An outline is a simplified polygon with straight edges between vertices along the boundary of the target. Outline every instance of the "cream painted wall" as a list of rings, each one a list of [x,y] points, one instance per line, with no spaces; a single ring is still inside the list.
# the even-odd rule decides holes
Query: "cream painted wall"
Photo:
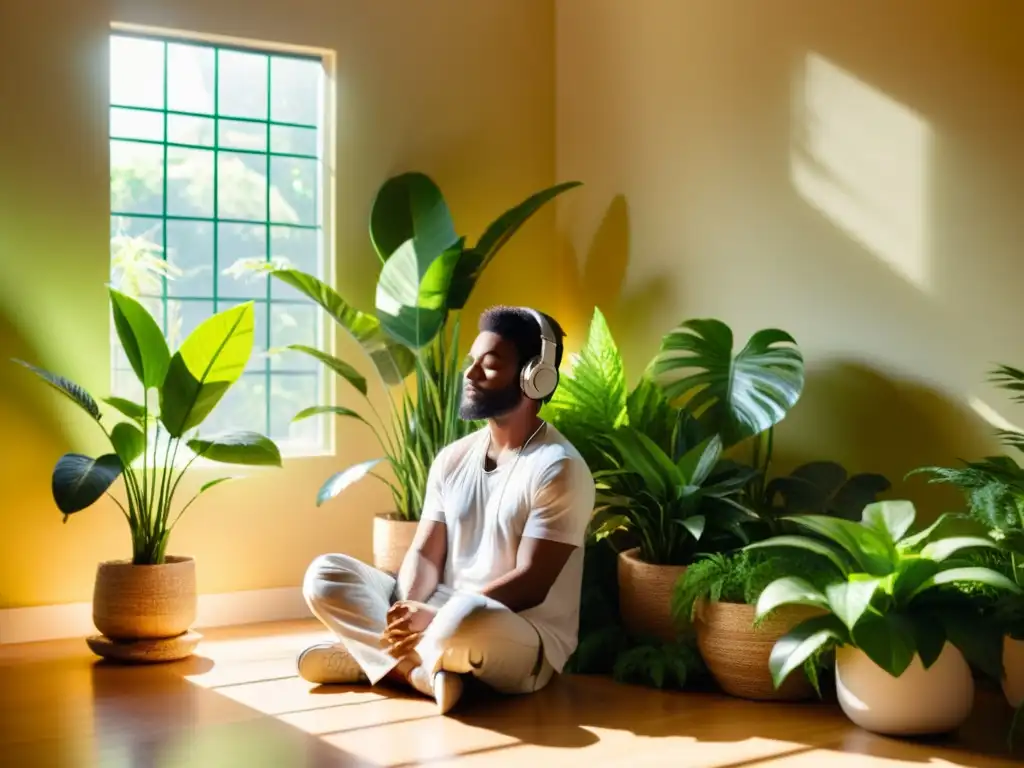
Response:
[[[369,249],[365,224],[373,194],[386,176],[412,168],[430,173],[446,192],[460,230],[474,238],[493,217],[528,194],[554,182],[554,20],[551,0],[436,0],[426,3],[391,0],[177,0],[39,0],[0,3],[0,214],[0,361],[20,355],[72,377],[101,397],[108,385],[107,307],[109,183],[107,133],[107,34],[112,20],[329,49],[337,53],[337,270],[340,290],[362,308],[371,308],[377,259]],[[101,504],[62,524],[49,493],[50,470],[62,451],[93,449],[99,444],[78,413],[6,361],[0,371],[0,608],[90,600],[96,562],[130,554],[127,525],[113,506]],[[190,510],[174,533],[171,551],[197,556],[201,593],[297,585],[309,560],[327,548],[369,558],[371,516],[387,507],[388,497],[377,484],[364,483],[328,508],[314,508],[315,491],[328,473],[374,454],[370,435],[352,431],[340,437],[337,457],[290,460],[283,471],[254,472],[248,480],[219,488]],[[550,280],[539,286],[529,277],[552,259],[554,209],[527,226],[484,278],[470,311],[492,301],[529,302],[553,311],[558,301],[558,285]],[[195,471],[194,485],[210,477]]]
[[[884,471],[931,516],[956,500],[955,494],[923,490],[921,480],[900,481],[912,466],[980,455],[995,448],[970,402],[975,397],[1010,419],[1024,423],[1024,410],[983,384],[993,362],[1024,365],[1024,249],[1024,151],[1019,137],[1024,118],[1024,5],[1016,0],[771,0],[557,0],[557,176],[583,178],[588,186],[559,207],[560,257],[566,280],[577,280],[572,300],[572,329],[580,332],[593,299],[607,310],[634,376],[655,351],[660,335],[684,317],[717,316],[729,322],[742,342],[754,329],[776,325],[796,335],[810,368],[805,397],[777,433],[784,462],[832,457],[857,470]]]

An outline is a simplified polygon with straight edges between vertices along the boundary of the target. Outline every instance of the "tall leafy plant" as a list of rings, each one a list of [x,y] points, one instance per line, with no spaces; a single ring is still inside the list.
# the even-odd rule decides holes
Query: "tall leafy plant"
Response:
[[[449,208],[438,186],[427,175],[413,171],[389,179],[377,193],[370,215],[370,237],[381,263],[376,292],[375,313],[362,312],[317,278],[295,270],[270,268],[270,274],[320,305],[334,322],[360,345],[387,397],[387,410],[383,414],[374,406],[366,378],[352,364],[308,346],[294,345],[289,348],[316,358],[355,389],[365,400],[366,410],[361,413],[346,407],[315,404],[295,416],[296,420],[329,414],[369,426],[383,455],[345,469],[331,476],[319,490],[318,505],[326,502],[369,475],[387,484],[397,516],[414,522],[420,516],[430,464],[442,447],[474,428],[457,417],[462,381],[458,348],[460,316],[482,274],[515,233],[548,202],[580,184],[570,181],[538,192],[502,214],[489,225],[474,246],[457,233]],[[383,464],[390,468],[390,478],[376,470]]]
[[[191,333],[172,355],[156,321],[138,301],[112,288],[109,292],[114,322],[122,348],[144,391],[141,403],[110,396],[103,401],[125,419],[109,426],[96,400],[84,388],[66,378],[22,361],[18,361],[80,407],[102,429],[113,450],[96,457],[71,452],[59,458],[52,475],[52,495],[66,523],[70,515],[88,508],[106,494],[117,504],[130,528],[134,565],[163,564],[169,538],[180,517],[200,495],[230,478],[219,478],[206,483],[174,513],[179,484],[196,459],[239,465],[281,466],[279,448],[267,437],[247,430],[208,438],[199,434],[199,428],[244,370],[253,348],[254,312],[251,301],[208,318]],[[118,479],[123,478],[124,503],[109,491]],[[182,467],[178,461],[182,444],[192,453]]]

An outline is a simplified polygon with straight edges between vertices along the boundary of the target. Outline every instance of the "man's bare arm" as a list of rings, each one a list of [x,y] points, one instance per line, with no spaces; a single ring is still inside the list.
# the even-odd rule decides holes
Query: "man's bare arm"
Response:
[[[434,593],[442,578],[447,552],[447,532],[445,523],[423,519],[418,525],[416,535],[412,544],[404,559],[398,575],[398,596],[400,600],[424,602]]]
[[[514,570],[490,583],[481,593],[486,596],[499,602],[516,613],[527,610],[542,603],[575,548],[573,545],[546,539],[523,537],[517,555],[517,564]]]

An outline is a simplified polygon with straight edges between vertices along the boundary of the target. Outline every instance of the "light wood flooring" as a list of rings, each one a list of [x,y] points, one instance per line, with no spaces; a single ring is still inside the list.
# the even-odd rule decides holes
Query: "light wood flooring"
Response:
[[[180,766],[301,768],[308,766],[537,766],[547,762],[560,768],[620,766],[735,768],[742,766],[798,766],[806,768],[872,768],[876,766],[1024,766],[1024,751],[1008,756],[1004,740],[1011,713],[995,690],[982,690],[972,720],[952,739],[904,741],[870,735],[849,723],[835,704],[771,704],[746,702],[711,693],[672,693],[618,685],[604,678],[564,677],[534,696],[506,700],[471,696],[455,716],[439,717],[426,700],[374,690],[315,687],[296,677],[293,659],[299,649],[326,636],[314,622],[292,622],[207,631],[195,658],[167,666],[127,667],[98,663],[81,640],[0,647],[0,766],[88,766],[176,768]]]

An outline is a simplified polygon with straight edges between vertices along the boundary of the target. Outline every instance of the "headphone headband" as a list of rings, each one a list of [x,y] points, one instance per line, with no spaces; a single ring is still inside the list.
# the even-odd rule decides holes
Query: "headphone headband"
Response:
[[[554,368],[558,343],[554,333],[546,319],[540,312],[528,307],[521,308],[535,318],[540,330],[541,346],[540,359],[546,365]]]

